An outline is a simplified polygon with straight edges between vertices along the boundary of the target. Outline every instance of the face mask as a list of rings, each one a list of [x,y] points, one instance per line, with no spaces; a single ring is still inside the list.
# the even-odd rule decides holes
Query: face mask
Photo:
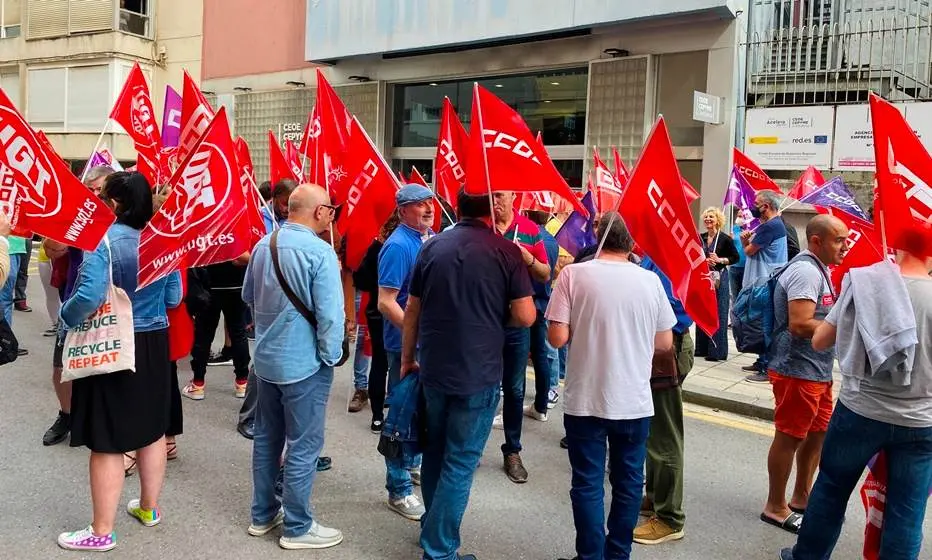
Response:
[[[750,209],[751,214],[754,218],[758,219],[762,217],[762,213],[760,209],[759,208],[755,206]]]

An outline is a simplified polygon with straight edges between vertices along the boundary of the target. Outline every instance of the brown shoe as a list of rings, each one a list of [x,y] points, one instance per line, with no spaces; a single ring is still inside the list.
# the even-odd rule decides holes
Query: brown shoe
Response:
[[[528,473],[524,466],[520,456],[518,453],[512,453],[504,455],[504,469],[508,478],[515,483],[527,483]]]
[[[682,539],[684,536],[684,530],[675,530],[656,516],[651,518],[645,523],[635,529],[633,533],[633,538],[634,542],[644,545],[655,545],[674,540]]]
[[[362,410],[368,402],[369,398],[367,389],[357,389],[355,392],[353,397],[349,404],[348,409],[349,413],[356,413]]]

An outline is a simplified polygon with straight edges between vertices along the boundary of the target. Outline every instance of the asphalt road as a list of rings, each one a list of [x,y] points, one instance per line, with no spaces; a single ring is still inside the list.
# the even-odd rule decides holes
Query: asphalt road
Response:
[[[117,523],[119,545],[109,556],[121,559],[181,558],[266,559],[306,556],[324,560],[419,559],[418,525],[393,513],[385,506],[384,464],[376,450],[377,437],[368,431],[368,412],[351,415],[345,412],[352,376],[349,366],[339,370],[330,401],[325,452],[334,458],[334,469],[318,476],[312,500],[321,523],[343,530],[346,541],[336,548],[317,552],[287,552],[277,547],[277,534],[255,539],[246,535],[251,492],[250,443],[235,432],[235,424],[240,402],[232,396],[232,368],[216,367],[208,371],[206,401],[185,401],[185,434],[179,438],[180,459],[170,463],[161,503],[163,521],[157,528],[145,528],[123,513]],[[14,330],[30,355],[0,369],[4,386],[0,398],[0,559],[82,558],[81,553],[60,550],[54,542],[59,532],[87,526],[91,513],[87,473],[87,451],[61,445],[45,449],[40,438],[54,418],[57,408],[50,381],[52,339],[40,336],[47,324],[37,284],[31,286],[33,313],[15,313]],[[776,559],[780,548],[792,544],[794,537],[757,520],[766,494],[766,456],[771,428],[767,424],[690,407],[686,427],[686,538],[654,548],[635,545],[635,559]],[[566,453],[557,446],[562,433],[559,406],[547,424],[526,420],[523,457],[531,477],[526,485],[509,483],[501,469],[501,431],[493,431],[474,484],[470,505],[463,524],[463,553],[473,552],[482,560],[545,560],[573,556],[574,531],[568,495],[570,476]],[[864,513],[856,496],[849,505],[848,520],[834,558],[859,559]],[[138,477],[128,478],[120,507],[138,495]],[[183,364],[182,383],[188,379],[188,365]]]

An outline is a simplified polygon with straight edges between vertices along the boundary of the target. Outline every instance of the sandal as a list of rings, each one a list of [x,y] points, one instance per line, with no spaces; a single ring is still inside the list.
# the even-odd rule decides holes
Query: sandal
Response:
[[[177,444],[174,440],[170,442],[166,442],[166,457],[169,462],[178,458]]]
[[[760,517],[761,521],[797,535],[803,520],[803,515],[792,511],[782,522],[768,516],[764,513],[761,513]]]
[[[137,468],[137,460],[135,454],[124,453],[124,473],[125,477],[130,477],[136,472]],[[127,460],[129,460],[128,467],[127,464]]]

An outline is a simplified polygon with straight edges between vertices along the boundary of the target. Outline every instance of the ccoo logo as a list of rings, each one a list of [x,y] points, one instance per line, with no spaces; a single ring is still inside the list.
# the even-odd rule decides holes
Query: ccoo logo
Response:
[[[50,159],[42,149],[40,142],[31,128],[16,111],[8,107],[0,106],[0,160],[12,171],[12,181],[21,186],[21,193],[27,202],[38,208],[38,213],[28,215],[32,217],[49,217],[55,215],[61,209],[62,203],[61,186]]]
[[[190,229],[207,224],[224,205],[229,197],[235,181],[239,180],[239,175],[234,173],[230,164],[223,151],[211,143],[203,142],[195,153],[191,156],[187,166],[182,171],[180,179],[173,187],[173,194],[158,211],[163,220],[153,220],[151,224],[156,233],[165,237],[179,237]],[[237,182],[236,186],[241,189],[242,185]]]

